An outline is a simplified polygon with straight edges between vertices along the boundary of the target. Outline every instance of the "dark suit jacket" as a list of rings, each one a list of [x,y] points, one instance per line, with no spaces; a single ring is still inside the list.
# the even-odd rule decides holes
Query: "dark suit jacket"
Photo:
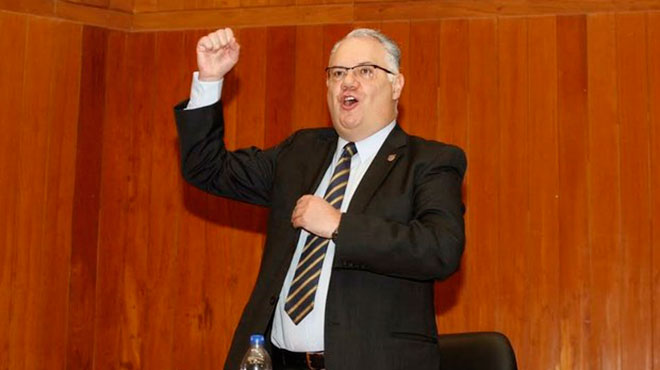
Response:
[[[377,369],[381,370],[438,369],[439,365],[433,294],[433,280],[446,278],[457,269],[464,246],[463,205],[461,199],[461,185],[466,165],[464,152],[457,147],[407,135],[398,125],[387,138],[363,178],[341,220],[326,305],[324,338],[327,370]],[[183,176],[190,183],[210,193],[254,204],[270,207],[266,242],[258,278],[235,333],[224,369],[237,370],[248,345],[250,333],[269,333],[275,305],[292,258],[299,233],[291,224],[290,218],[296,202],[302,195],[314,193],[336,149],[337,133],[331,128],[300,130],[277,146],[264,151],[254,147],[233,152],[226,151],[222,138],[224,133],[221,102],[209,107],[184,111],[185,102],[174,108],[180,140]]]

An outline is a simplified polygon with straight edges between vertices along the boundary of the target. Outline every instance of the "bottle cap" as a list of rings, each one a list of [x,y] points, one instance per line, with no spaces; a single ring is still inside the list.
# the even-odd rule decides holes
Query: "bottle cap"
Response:
[[[263,335],[259,334],[254,334],[250,336],[250,341],[251,345],[263,345],[264,343],[264,339]]]

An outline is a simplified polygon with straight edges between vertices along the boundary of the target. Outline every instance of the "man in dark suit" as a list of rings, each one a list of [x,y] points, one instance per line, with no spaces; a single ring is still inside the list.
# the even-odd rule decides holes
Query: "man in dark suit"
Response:
[[[263,150],[254,147],[229,153],[222,140],[224,131],[220,94],[222,77],[238,62],[240,48],[230,29],[222,29],[201,38],[197,46],[198,65],[189,102],[182,103],[175,110],[180,139],[183,175],[187,181],[210,193],[270,208],[266,243],[257,282],[237,328],[224,369],[237,370],[251,333],[265,333],[276,369],[323,369],[337,370],[378,369],[435,369],[439,367],[433,293],[433,280],[446,278],[457,269],[464,246],[464,229],[461,185],[466,166],[464,152],[457,147],[408,135],[396,124],[397,104],[405,81],[399,70],[400,50],[390,39],[375,30],[361,29],[351,32],[333,47],[327,70],[327,101],[334,128],[300,130],[275,147]]]

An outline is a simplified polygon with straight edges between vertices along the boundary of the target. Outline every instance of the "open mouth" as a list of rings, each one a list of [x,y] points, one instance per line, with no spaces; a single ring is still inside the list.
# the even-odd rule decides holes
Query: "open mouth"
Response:
[[[346,109],[349,109],[353,107],[358,104],[358,100],[356,97],[349,95],[347,95],[342,98],[341,103],[342,107]]]

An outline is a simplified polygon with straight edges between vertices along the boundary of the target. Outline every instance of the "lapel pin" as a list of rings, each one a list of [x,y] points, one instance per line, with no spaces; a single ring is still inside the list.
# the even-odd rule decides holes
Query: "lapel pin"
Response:
[[[388,162],[392,162],[396,157],[396,154],[390,154],[389,156],[388,154],[387,160]]]

